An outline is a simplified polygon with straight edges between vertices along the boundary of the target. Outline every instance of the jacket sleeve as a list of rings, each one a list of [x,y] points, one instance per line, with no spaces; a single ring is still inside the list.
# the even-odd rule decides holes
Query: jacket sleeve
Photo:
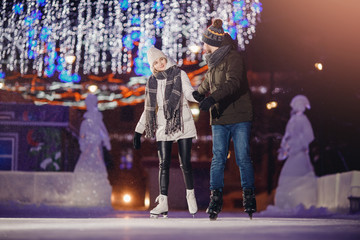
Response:
[[[182,70],[181,69],[181,73],[182,89],[183,93],[186,100],[193,102],[197,102],[194,98],[192,94],[192,93],[194,90],[190,82],[189,78],[186,73]]]
[[[228,58],[228,59],[224,68],[226,79],[222,80],[222,81],[217,88],[211,95],[217,103],[218,102],[227,96],[232,95],[235,93],[239,92],[241,87],[241,82],[244,72],[243,62],[241,56],[238,55],[233,57]]]
[[[146,119],[145,110],[144,110],[141,116],[139,121],[138,122],[136,126],[135,131],[141,134],[143,134],[145,130]]]
[[[209,80],[207,76],[209,74],[205,74],[205,78],[200,85],[199,84],[198,91],[199,93],[204,95],[205,94],[210,91]]]

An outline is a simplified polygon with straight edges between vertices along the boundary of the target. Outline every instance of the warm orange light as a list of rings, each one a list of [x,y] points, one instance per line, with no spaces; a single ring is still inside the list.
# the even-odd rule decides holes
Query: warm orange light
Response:
[[[96,92],[98,88],[96,85],[90,85],[88,88],[88,90],[92,93]]]
[[[279,104],[275,101],[272,101],[268,103],[267,102],[266,106],[268,110],[270,110],[277,107],[278,105]]]
[[[320,71],[324,70],[323,69],[323,64],[321,63],[315,63],[315,68]]]
[[[123,201],[126,203],[130,203],[131,201],[131,196],[129,194],[125,194],[123,197]]]

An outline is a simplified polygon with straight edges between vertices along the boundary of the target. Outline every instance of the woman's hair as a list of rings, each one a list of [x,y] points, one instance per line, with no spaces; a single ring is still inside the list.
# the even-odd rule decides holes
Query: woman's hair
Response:
[[[160,72],[154,67],[154,63],[157,61],[154,61],[152,68],[153,68],[153,72],[154,74]],[[168,58],[163,57],[160,57],[159,60],[161,59],[165,59],[166,60],[166,64],[168,60],[166,59]]]

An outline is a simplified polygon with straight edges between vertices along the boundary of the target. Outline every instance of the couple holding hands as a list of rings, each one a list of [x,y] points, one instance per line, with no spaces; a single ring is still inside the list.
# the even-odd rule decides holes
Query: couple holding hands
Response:
[[[254,189],[254,172],[250,154],[250,136],[252,116],[252,105],[246,73],[242,56],[237,50],[237,44],[223,28],[221,19],[215,19],[212,24],[205,31],[202,38],[208,70],[202,83],[198,87],[198,91],[194,90],[186,73],[177,66],[175,62],[158,49],[154,47],[150,48],[147,54],[148,60],[152,74],[146,83],[144,110],[135,129],[134,140],[134,149],[141,149],[141,136],[145,132],[145,138],[156,138],[159,161],[159,195],[156,199],[158,205],[150,211],[151,217],[167,216],[168,208],[168,194],[170,161],[173,142],[177,141],[181,168],[183,173],[186,190],[186,197],[190,214],[194,215],[198,210],[194,189],[191,162],[191,155],[192,139],[197,137],[195,124],[187,101],[199,102],[199,109],[205,111],[210,111],[210,122],[212,130],[213,146],[213,155],[210,171],[210,203],[206,211],[209,215],[210,220],[215,220],[222,208],[222,192],[224,185],[224,171],[231,139],[233,139],[236,162],[239,167],[243,192],[243,207],[252,219],[252,213],[256,211],[256,203]]]

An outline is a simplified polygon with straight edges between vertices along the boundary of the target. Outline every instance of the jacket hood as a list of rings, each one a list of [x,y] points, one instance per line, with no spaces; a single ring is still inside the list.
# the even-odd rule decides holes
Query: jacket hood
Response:
[[[224,39],[223,39],[221,47],[222,46],[231,45],[232,47],[232,49],[237,49],[237,42],[231,38],[231,36],[227,33],[224,34]]]

